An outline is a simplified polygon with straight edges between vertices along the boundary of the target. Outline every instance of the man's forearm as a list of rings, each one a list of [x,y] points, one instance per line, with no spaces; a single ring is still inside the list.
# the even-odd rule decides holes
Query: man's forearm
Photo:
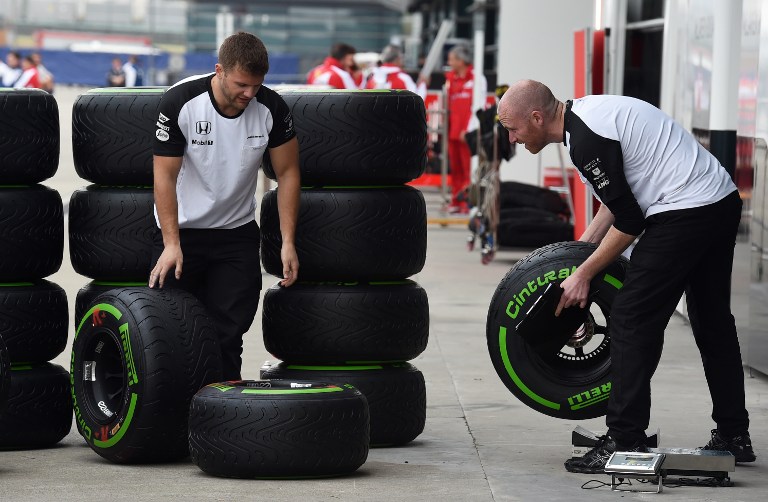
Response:
[[[278,209],[281,235],[283,244],[287,243],[293,245],[295,242],[295,234],[300,203],[300,184],[299,177],[293,175],[293,170],[278,178]]]
[[[618,258],[624,250],[628,248],[637,237],[621,232],[614,227],[610,227],[605,236],[600,243],[595,251],[583,264],[578,267],[577,271],[591,280],[595,276]]]
[[[165,246],[172,245],[178,245],[180,241],[179,236],[178,207],[176,189],[176,180],[166,176],[158,176],[157,170],[155,173],[154,190],[155,204],[157,209],[158,217]]]
[[[614,222],[614,216],[604,203],[600,207],[597,213],[588,227],[579,239],[581,241],[599,244],[604,238]]]

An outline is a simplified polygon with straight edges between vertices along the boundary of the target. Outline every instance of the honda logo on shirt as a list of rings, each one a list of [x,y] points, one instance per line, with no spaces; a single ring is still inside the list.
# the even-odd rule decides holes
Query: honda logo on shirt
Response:
[[[206,135],[211,133],[211,130],[212,126],[210,122],[206,121],[198,121],[196,124],[196,130],[197,134]]]

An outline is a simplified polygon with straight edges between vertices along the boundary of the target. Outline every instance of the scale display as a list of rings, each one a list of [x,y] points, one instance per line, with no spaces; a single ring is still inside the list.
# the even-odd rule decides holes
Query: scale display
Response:
[[[629,452],[614,452],[608,460],[605,467],[605,473],[630,474],[651,475],[658,474],[665,455],[661,453]]]

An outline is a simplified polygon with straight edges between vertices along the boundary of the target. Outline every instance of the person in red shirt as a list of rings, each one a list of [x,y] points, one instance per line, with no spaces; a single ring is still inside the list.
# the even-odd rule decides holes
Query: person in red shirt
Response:
[[[14,85],[15,88],[41,88],[38,71],[34,61],[32,57],[29,55],[22,59],[22,73],[21,75]]]
[[[374,68],[369,76],[365,86],[368,89],[405,89],[420,95],[423,99],[426,93],[426,85],[417,86],[412,77],[401,69],[402,61],[402,52],[398,46],[394,45],[388,45],[383,50],[380,57],[381,65]]]
[[[356,52],[355,48],[350,45],[343,43],[337,43],[332,47],[330,55],[326,58],[322,64],[310,70],[307,76],[307,84],[326,85],[340,89],[358,89],[359,87],[355,82],[349,70],[355,66],[354,56]]]
[[[467,131],[471,129],[469,125],[474,116],[472,106],[474,85],[476,76],[473,70],[471,54],[468,48],[462,45],[456,45],[448,53],[447,62],[451,69],[446,75],[446,81],[445,85],[448,101],[448,154],[452,184],[452,198],[448,208],[449,213],[467,214],[469,209],[466,200],[461,200],[459,194],[470,184],[470,172],[471,152],[464,138]],[[477,80],[484,94],[488,91],[485,77],[479,72]]]

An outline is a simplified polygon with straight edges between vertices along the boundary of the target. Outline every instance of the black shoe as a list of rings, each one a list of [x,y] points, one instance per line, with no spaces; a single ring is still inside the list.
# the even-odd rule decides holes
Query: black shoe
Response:
[[[639,441],[627,447],[623,445],[618,445],[614,438],[608,435],[599,437],[600,441],[593,449],[589,451],[582,457],[569,459],[564,464],[567,471],[576,473],[599,474],[604,473],[604,469],[607,462],[610,457],[615,451],[630,452],[648,452],[647,448],[643,442]]]
[[[710,450],[727,451],[734,455],[735,461],[741,463],[754,462],[756,459],[748,432],[729,438],[722,436],[717,429],[711,429],[711,440],[704,446],[700,448],[703,450]]]

